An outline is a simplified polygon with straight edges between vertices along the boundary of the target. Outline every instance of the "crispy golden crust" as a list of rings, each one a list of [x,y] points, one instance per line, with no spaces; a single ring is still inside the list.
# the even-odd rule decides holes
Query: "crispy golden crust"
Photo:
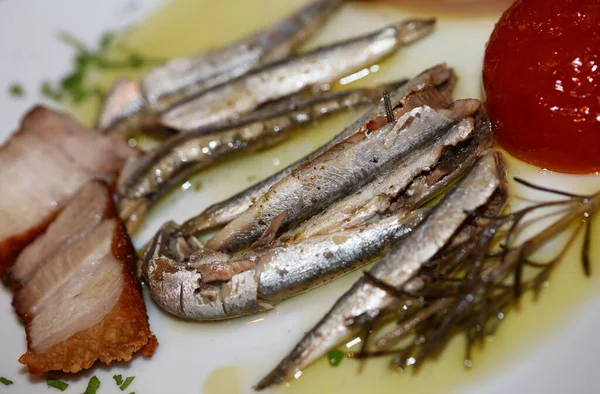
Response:
[[[111,312],[99,323],[94,326],[79,332],[62,342],[41,353],[36,353],[31,350],[31,344],[29,326],[26,327],[28,347],[28,351],[18,360],[23,364],[33,373],[52,371],[76,372],[89,368],[98,360],[108,365],[114,361],[130,361],[134,354],[139,351],[144,357],[151,357],[159,343],[150,330],[147,314],[139,282],[135,279],[133,271],[137,258],[130,240],[121,224],[115,233],[112,246],[114,256],[123,263],[123,271],[124,286],[123,291],[117,303]]]

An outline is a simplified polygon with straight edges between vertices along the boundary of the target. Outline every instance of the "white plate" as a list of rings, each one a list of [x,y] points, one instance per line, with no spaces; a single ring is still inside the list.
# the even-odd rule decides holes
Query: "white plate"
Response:
[[[600,388],[600,374],[596,372],[600,359],[600,342],[596,335],[600,322],[600,293],[597,279],[579,280],[575,260],[558,270],[539,303],[523,305],[523,313],[507,315],[506,326],[476,359],[474,370],[463,372],[457,352],[425,367],[419,377],[393,375],[384,370],[381,363],[368,366],[365,373],[358,374],[357,365],[348,359],[336,370],[322,365],[309,370],[286,391],[294,392],[363,392],[370,389],[382,393],[403,391],[457,393],[597,393]],[[128,365],[100,366],[74,377],[60,376],[71,384],[66,393],[83,392],[88,379],[95,374],[103,381],[100,393],[120,393],[111,377],[115,374],[137,376],[130,389],[138,394],[159,393],[247,393],[262,374],[266,373],[316,321],[356,278],[356,273],[307,294],[285,302],[269,313],[222,323],[206,324],[181,322],[166,316],[146,297],[152,327],[161,344],[152,360],[137,358]],[[0,0],[0,141],[16,128],[20,116],[39,99],[35,93],[42,79],[55,79],[68,70],[72,52],[55,38],[58,29],[74,32],[86,42],[93,45],[106,29],[120,29],[146,16],[159,5],[160,0],[108,0],[100,1],[62,0]],[[370,81],[393,77],[411,76],[436,63],[445,61],[456,68],[461,78],[456,97],[480,97],[480,72],[483,49],[497,15],[457,19],[441,15],[438,30],[433,36],[405,50],[383,65],[382,71],[369,77]],[[211,203],[247,186],[309,151],[326,137],[314,131],[277,149],[220,166],[201,177],[202,189],[178,194],[151,215],[147,225],[135,239],[138,246],[147,239],[162,221],[169,219],[180,221],[196,213]],[[49,393],[42,379],[29,376],[17,360],[26,348],[23,330],[12,311],[10,293],[3,288],[0,292],[0,374],[16,382],[8,387],[0,386],[0,393]],[[310,45],[321,43],[367,31],[402,17],[402,12],[382,8],[364,9],[352,5],[346,7]],[[598,176],[574,177],[557,175],[526,166],[511,171],[540,183],[572,190],[592,190],[600,188]],[[307,1],[253,0],[261,16],[247,21],[247,31]],[[208,16],[196,15],[200,25],[210,17],[212,7],[234,11],[238,5],[248,7],[247,0],[202,0]],[[220,44],[229,34],[215,34],[214,22],[206,24],[199,47]],[[19,101],[7,96],[4,89],[15,80],[21,82],[29,94]],[[342,121],[328,123],[328,135],[334,135]],[[521,188],[512,191],[526,196],[526,191]],[[0,191],[11,185],[0,185]]]

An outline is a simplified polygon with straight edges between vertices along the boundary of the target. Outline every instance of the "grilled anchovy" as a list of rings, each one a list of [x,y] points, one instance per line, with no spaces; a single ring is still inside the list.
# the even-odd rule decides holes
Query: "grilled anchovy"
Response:
[[[237,194],[228,199],[211,206],[196,216],[183,223],[181,231],[188,236],[201,233],[223,225],[235,219],[249,208],[276,183],[289,175],[292,171],[311,160],[343,139],[367,127],[378,127],[386,122],[385,103],[381,102],[368,111],[322,147],[257,184]],[[395,108],[402,106],[407,97],[411,92],[420,90],[428,84],[432,84],[440,91],[444,91],[450,100],[456,76],[452,70],[444,65],[439,65],[427,70],[390,94],[391,105]]]
[[[248,246],[258,238],[273,219],[284,212],[288,214],[283,223],[282,229],[303,221],[337,200],[357,190],[377,176],[381,171],[385,171],[401,158],[440,136],[462,119],[472,115],[480,108],[480,101],[470,99],[456,101],[451,108],[436,110],[426,105],[415,108],[402,115],[397,121],[386,125],[375,131],[365,130],[352,135],[294,171],[269,189],[252,207],[226,226],[207,242],[207,247],[214,250],[229,251],[240,250]]]
[[[147,251],[142,267],[142,271],[150,290],[151,297],[165,310],[178,317],[197,320],[212,320],[225,319],[271,309],[276,303],[325,283],[361,266],[379,256],[389,247],[411,231],[422,219],[426,210],[404,215],[395,215],[365,226],[314,238],[296,243],[285,243],[249,251],[232,259],[225,254],[188,245],[172,223],[163,227]]]
[[[361,266],[382,254],[384,249],[396,243],[405,232],[420,222],[426,211],[414,211],[423,202],[441,189],[432,184],[415,194],[412,184],[395,195],[396,201],[385,213],[390,215],[371,223],[343,230],[336,228],[326,234],[315,235],[298,241],[283,237],[275,241],[278,227],[283,223],[288,212],[284,212],[273,220],[261,237],[247,252],[232,258],[226,254],[208,249],[201,249],[195,237],[185,237],[176,224],[168,223],[157,235],[145,255],[142,265],[152,296],[161,307],[179,317],[200,320],[224,319],[267,310],[277,303]],[[423,174],[414,170],[414,165],[400,159],[395,167],[419,185],[424,176],[444,185],[464,173],[464,167],[453,171],[445,169],[459,162],[466,168],[473,165],[491,138],[489,124],[482,113],[478,115],[476,127],[472,118],[465,119],[449,130],[442,138],[432,141],[417,153],[425,155],[430,151],[437,152],[439,162]],[[414,155],[408,155],[409,161],[415,161]],[[372,184],[379,184],[377,178]]]
[[[473,118],[464,119],[437,140],[417,150],[404,158],[397,164],[353,194],[344,198],[285,234],[281,237],[296,241],[317,235],[360,225],[376,216],[384,214],[391,209],[395,211],[403,210],[408,211],[422,205],[464,174],[465,170],[469,168],[485,149],[489,148],[492,142],[491,127],[484,114],[481,114],[476,122]]]
[[[422,266],[447,244],[472,211],[484,206],[498,190],[506,188],[503,162],[499,153],[492,151],[483,156],[476,165],[433,209],[421,223],[369,271],[371,275],[390,286],[400,289],[416,276]],[[352,334],[357,332],[358,326],[351,323],[358,317],[368,318],[369,314],[375,314],[394,301],[387,292],[364,279],[360,279],[349,291],[340,298],[326,315],[295,347],[279,364],[276,368],[258,383],[255,388],[259,390],[284,382]]]
[[[98,124],[98,129],[126,135],[131,132],[139,131],[141,127],[156,127],[156,120],[153,115],[189,97],[238,77],[263,64],[279,60],[288,56],[325,23],[328,18],[336,11],[345,0],[317,0],[270,27],[264,30],[230,44],[222,48],[198,55],[173,59],[147,73],[142,80],[141,86],[133,82],[118,82],[108,98]]]
[[[224,126],[211,126],[191,132],[173,136],[151,152],[142,157],[125,172],[126,176],[121,178],[118,185],[119,209],[120,217],[125,221],[130,232],[134,231],[151,204],[173,187],[179,184],[194,173],[203,169],[236,153],[260,150],[282,142],[301,126],[311,123],[338,112],[374,102],[382,96],[385,91],[394,90],[407,81],[402,81],[368,89],[358,89],[324,94],[311,98],[288,100],[255,112],[236,124]]]
[[[373,64],[398,50],[401,46],[422,38],[433,30],[435,20],[410,20],[390,26],[373,33],[304,53],[291,58],[262,67],[225,84],[216,87],[171,108],[162,113],[161,122],[164,126],[181,131],[192,130],[205,125],[219,122],[249,113],[265,103],[279,99],[309,88],[317,88],[335,82],[340,78]]]
[[[312,3],[267,29],[222,48],[197,56],[174,59],[148,73],[142,81],[142,88],[153,109],[164,110],[185,98],[227,82],[246,73],[259,65],[276,61],[286,57],[302,44],[317,30],[324,25],[325,21],[345,0],[320,0]]]

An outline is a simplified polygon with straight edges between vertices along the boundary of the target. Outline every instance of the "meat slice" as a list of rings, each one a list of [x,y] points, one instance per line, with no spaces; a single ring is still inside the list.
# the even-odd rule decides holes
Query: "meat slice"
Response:
[[[46,234],[40,239],[47,245],[53,245],[50,258],[41,258],[30,271],[29,279],[15,295],[14,304],[16,310],[26,323],[28,350],[19,360],[33,373],[52,371],[76,372],[91,367],[97,360],[109,364],[113,361],[128,361],[138,351],[149,358],[158,344],[150,329],[139,283],[135,279],[133,271],[137,258],[130,240],[112,205],[107,203],[110,199],[108,187],[100,182],[93,182],[83,187],[59,215]],[[85,198],[95,193],[91,201],[100,220],[92,219],[81,211],[89,208],[84,205]],[[60,239],[66,240],[67,246],[56,248]],[[72,232],[68,233],[68,223],[79,223],[71,228]],[[37,247],[37,242],[30,247]]]
[[[63,298],[68,298],[63,290],[71,291],[86,281],[87,276],[95,273],[97,265],[100,270],[105,265],[114,263],[114,258],[111,253],[112,237],[115,230],[115,220],[105,220],[86,235],[76,242],[39,266],[28,283],[15,295],[14,305],[19,315],[25,317],[38,315],[46,304],[55,310],[57,306],[50,301],[56,301],[60,303]],[[108,301],[111,293],[101,294],[102,301]],[[74,277],[79,282],[73,282]],[[110,305],[109,310],[114,306]]]
[[[101,179],[112,185],[127,159],[139,155],[137,151],[118,138],[99,134],[86,129],[68,117],[38,105],[23,117],[20,129],[0,148],[0,182],[3,186],[0,196],[0,277],[13,262],[22,249],[43,232],[78,189],[93,179]]]
[[[6,280],[17,288],[27,283],[40,264],[84,237],[91,231],[103,220],[113,215],[114,207],[111,195],[103,182],[98,181],[89,183],[79,190],[56,220],[48,227],[47,231],[24,249],[18,257],[14,265],[7,271]]]

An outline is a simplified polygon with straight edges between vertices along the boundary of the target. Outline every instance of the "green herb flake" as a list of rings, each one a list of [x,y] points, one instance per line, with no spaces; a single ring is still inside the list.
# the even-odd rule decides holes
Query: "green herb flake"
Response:
[[[23,86],[17,83],[14,83],[9,86],[8,91],[11,96],[16,98],[20,98],[24,96],[25,92]]]
[[[107,32],[101,37],[100,41],[99,48],[101,52],[105,52],[110,46],[114,41],[116,37],[115,33],[111,32]]]
[[[95,376],[93,376],[90,380],[84,394],[96,394],[101,384],[100,380]]]
[[[40,88],[40,92],[44,97],[56,101],[70,100],[72,104],[78,105],[90,98],[97,98],[104,101],[107,93],[100,88],[86,86],[86,78],[92,70],[107,70],[140,69],[148,65],[164,63],[165,59],[148,59],[130,49],[117,59],[111,59],[109,50],[117,39],[117,35],[113,32],[107,32],[102,35],[96,48],[91,50],[83,42],[73,35],[61,30],[58,35],[61,41],[75,50],[75,55],[73,59],[73,70],[56,83],[44,82]]]
[[[49,377],[48,376],[46,382],[49,388],[50,387],[55,388],[61,391],[65,391],[68,387],[70,385],[66,383],[56,379]]]
[[[124,382],[120,387],[121,391],[125,391],[128,388],[135,378],[134,376],[130,376],[132,377],[127,377]]]
[[[145,62],[144,58],[138,54],[131,54],[129,58],[129,66],[135,69],[138,69],[144,66]]]
[[[13,383],[14,382],[4,377],[0,377],[0,383],[1,383],[6,386],[12,385]]]
[[[118,386],[120,386],[123,382],[123,380],[122,375],[118,374],[120,375],[114,375],[113,378]]]
[[[61,30],[58,34],[58,38],[65,44],[72,47],[78,51],[79,52],[87,52],[87,48],[86,48],[85,44],[76,37],[70,33]]]
[[[61,100],[62,96],[62,92],[57,88],[47,81],[46,81],[41,84],[40,91],[40,93],[45,97],[52,100],[57,101]]]
[[[345,356],[344,352],[340,350],[333,350],[327,353],[327,358],[331,366],[336,367],[342,362]]]

